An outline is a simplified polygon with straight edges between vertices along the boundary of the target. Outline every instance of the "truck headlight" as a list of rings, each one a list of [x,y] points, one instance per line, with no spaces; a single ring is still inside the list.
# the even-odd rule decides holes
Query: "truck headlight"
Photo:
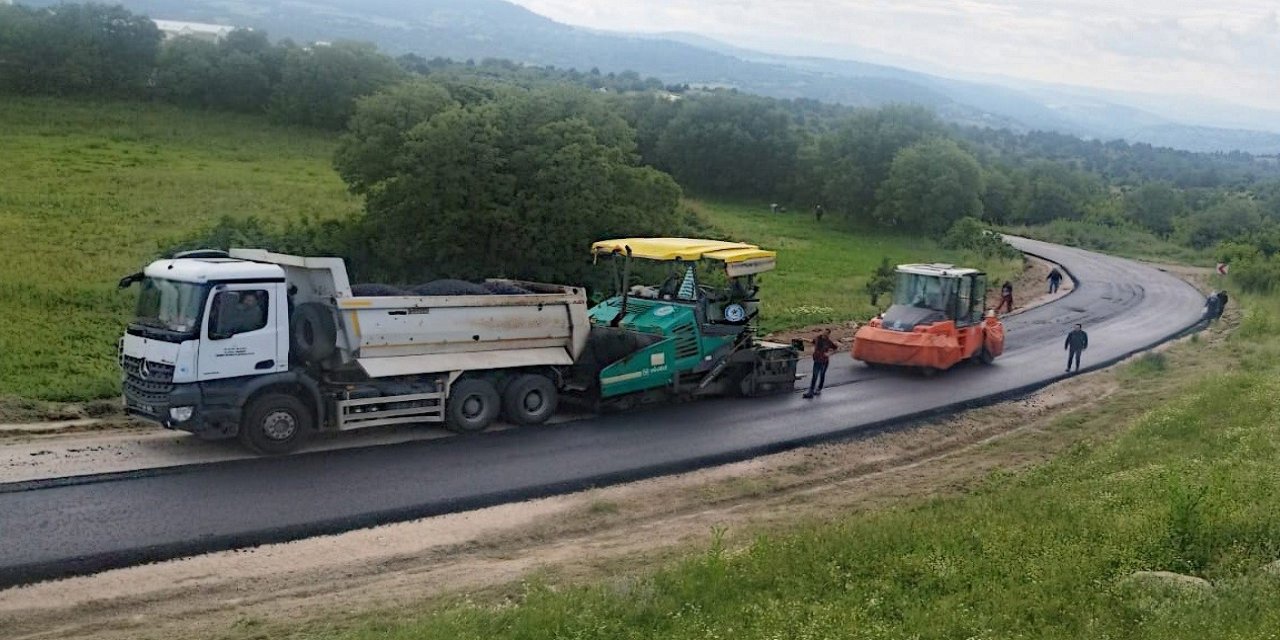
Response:
[[[182,407],[174,407],[169,409],[169,415],[171,420],[176,423],[180,423],[189,420],[193,416],[194,410],[194,406],[184,406]]]

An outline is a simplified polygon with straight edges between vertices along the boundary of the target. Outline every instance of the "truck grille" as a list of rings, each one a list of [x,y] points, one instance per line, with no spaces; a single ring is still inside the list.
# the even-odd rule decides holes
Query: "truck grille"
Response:
[[[140,358],[124,356],[121,363],[125,374],[123,387],[126,401],[130,406],[151,413],[157,411],[156,407],[162,406],[167,403],[169,393],[173,388],[174,366],[154,362],[145,362]]]

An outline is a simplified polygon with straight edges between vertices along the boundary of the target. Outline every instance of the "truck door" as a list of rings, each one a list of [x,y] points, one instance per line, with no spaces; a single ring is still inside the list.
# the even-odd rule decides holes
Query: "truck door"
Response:
[[[199,352],[199,380],[203,381],[271,373],[288,367],[279,354],[278,327],[282,316],[277,298],[279,288],[269,284],[227,284],[216,287],[210,297]]]

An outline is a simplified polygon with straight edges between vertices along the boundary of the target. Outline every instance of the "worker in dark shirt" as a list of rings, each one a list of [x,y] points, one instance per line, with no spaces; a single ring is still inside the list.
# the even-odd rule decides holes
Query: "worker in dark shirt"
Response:
[[[1205,321],[1211,322],[1220,318],[1224,312],[1228,297],[1225,291],[1215,291],[1206,298],[1204,317]]]
[[[809,389],[808,393],[804,394],[804,399],[810,399],[821,394],[825,381],[825,374],[828,368],[830,355],[838,349],[830,337],[831,329],[823,329],[814,340],[813,367]]]
[[[1067,336],[1063,347],[1068,351],[1068,355],[1067,372],[1072,372],[1074,362],[1074,371],[1079,372],[1081,355],[1088,347],[1088,335],[1082,328],[1082,324],[1076,324],[1074,328]]]
[[[1052,294],[1058,291],[1063,275],[1059,269],[1054,267],[1048,275],[1047,278],[1049,285],[1049,293]]]

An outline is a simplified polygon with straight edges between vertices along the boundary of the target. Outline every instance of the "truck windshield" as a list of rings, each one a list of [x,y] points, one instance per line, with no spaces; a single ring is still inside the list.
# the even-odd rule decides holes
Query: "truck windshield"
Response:
[[[186,335],[193,335],[197,332],[208,289],[206,285],[151,278],[146,278],[142,283],[141,290],[136,309],[135,322],[141,325]]]
[[[948,311],[948,300],[951,296],[955,281],[954,279],[907,273],[899,273],[894,291],[894,304],[936,310],[944,313]]]

